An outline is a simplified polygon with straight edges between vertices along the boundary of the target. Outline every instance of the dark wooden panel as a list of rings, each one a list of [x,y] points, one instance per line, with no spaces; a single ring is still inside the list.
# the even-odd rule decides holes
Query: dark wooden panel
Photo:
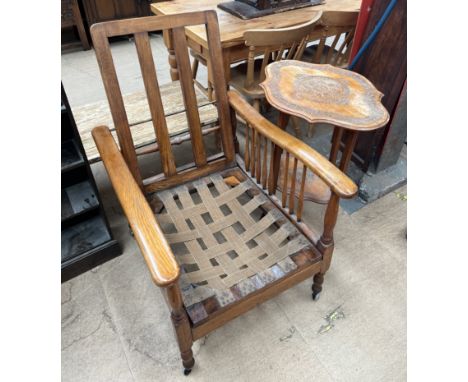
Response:
[[[406,46],[407,32],[406,0],[399,0],[391,14],[377,36],[374,42],[363,55],[355,67],[355,71],[364,75],[385,95],[382,101],[392,117],[407,76],[407,50]],[[362,165],[364,172],[370,167],[377,167],[384,147],[385,139],[389,132],[391,122],[383,128],[371,133],[360,133],[355,151],[357,162]],[[370,16],[363,41],[367,39],[391,0],[384,1],[375,1]]]
[[[62,263],[75,257],[91,250],[111,240],[112,239],[104,221],[101,216],[95,216],[90,219],[85,220],[61,231],[61,255]]]
[[[78,0],[61,0],[61,17],[62,39],[62,50],[66,50],[68,46],[75,45],[78,41],[67,41],[63,30],[71,27],[75,27],[81,44],[84,50],[90,49],[88,38],[85,31],[80,9],[79,7]]]
[[[61,257],[62,281],[66,280],[88,270],[121,253],[119,245],[113,238],[103,208],[91,170],[84,154],[84,149],[81,142],[66,94],[62,86],[61,93],[62,103],[61,112],[62,116],[61,179]]]
[[[105,21],[127,18],[131,18],[151,15],[150,6],[151,1],[145,0],[82,0],[85,10],[86,16],[89,26],[95,23]]]
[[[111,240],[103,244],[65,262],[61,266],[61,281],[62,283],[87,271],[121,254],[120,246],[116,240]]]
[[[382,170],[396,163],[400,157],[400,153],[406,141],[407,133],[407,92],[406,81],[400,97],[396,106],[394,114],[389,127],[387,130],[388,132],[383,141],[383,146],[378,164],[377,171]]]

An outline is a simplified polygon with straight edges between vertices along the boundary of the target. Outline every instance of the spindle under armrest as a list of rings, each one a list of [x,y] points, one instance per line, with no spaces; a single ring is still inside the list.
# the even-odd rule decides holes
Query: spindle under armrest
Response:
[[[332,192],[343,198],[351,198],[356,195],[358,189],[355,183],[345,174],[323,156],[302,141],[284,131],[261,115],[238,93],[234,91],[229,91],[228,94],[230,104],[235,111],[252,127],[279,147],[293,155],[315,174],[323,180],[330,188]]]

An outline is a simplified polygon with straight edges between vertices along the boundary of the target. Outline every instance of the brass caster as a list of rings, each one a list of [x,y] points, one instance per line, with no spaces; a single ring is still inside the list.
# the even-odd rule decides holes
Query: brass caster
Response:
[[[184,375],[187,376],[191,373],[192,369],[189,369],[185,368],[184,371]]]

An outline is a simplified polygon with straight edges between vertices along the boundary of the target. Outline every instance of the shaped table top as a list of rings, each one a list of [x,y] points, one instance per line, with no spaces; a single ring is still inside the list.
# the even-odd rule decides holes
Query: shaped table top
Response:
[[[326,123],[345,128],[358,131],[370,131],[384,126],[389,121],[389,114],[381,103],[382,93],[377,90],[371,82],[359,74],[348,70],[337,68],[327,64],[315,64],[294,60],[284,60],[269,64],[266,68],[266,80],[261,85],[270,104],[282,112],[303,118],[311,123]]]

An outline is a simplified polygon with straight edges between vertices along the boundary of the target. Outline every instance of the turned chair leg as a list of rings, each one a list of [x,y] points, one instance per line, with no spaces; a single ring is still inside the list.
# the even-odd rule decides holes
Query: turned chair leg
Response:
[[[184,369],[184,375],[190,374],[195,362],[193,355],[192,348],[193,341],[190,324],[186,313],[182,305],[181,295],[178,286],[170,286],[167,290],[170,305],[172,306],[171,318],[175,331]]]
[[[312,298],[315,302],[316,301],[319,299],[321,291],[322,291],[322,286],[324,279],[324,274],[320,273],[318,273],[314,276],[313,280],[312,291]]]

